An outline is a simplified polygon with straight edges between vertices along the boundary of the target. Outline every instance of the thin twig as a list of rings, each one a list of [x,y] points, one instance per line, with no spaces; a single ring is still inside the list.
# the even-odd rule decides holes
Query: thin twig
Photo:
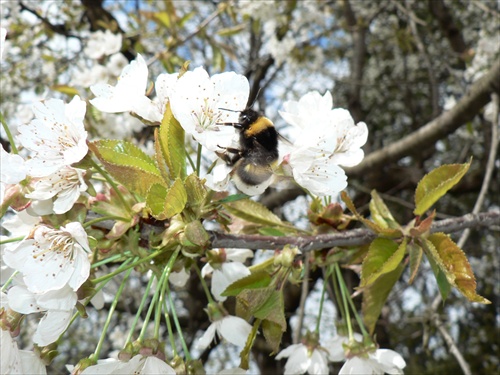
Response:
[[[493,173],[498,148],[499,140],[498,128],[499,126],[499,113],[500,109],[499,96],[496,94],[492,94],[492,99],[494,106],[494,112],[492,121],[491,142],[489,155],[485,173],[482,186],[472,212],[474,214],[478,213],[482,206],[490,184]],[[457,244],[461,249],[470,235],[470,229],[466,228],[462,234]]]

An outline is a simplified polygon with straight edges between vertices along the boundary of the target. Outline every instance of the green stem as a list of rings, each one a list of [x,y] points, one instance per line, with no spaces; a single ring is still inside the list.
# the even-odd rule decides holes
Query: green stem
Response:
[[[110,215],[108,216],[106,216],[93,219],[88,221],[81,225],[85,228],[87,228],[97,223],[108,220],[123,221],[127,221],[127,219],[122,217]]]
[[[358,313],[353,301],[348,290],[344,280],[341,277],[341,288],[345,289],[346,294],[348,297],[347,299],[349,303],[349,305],[351,309],[352,310],[356,320],[364,337],[370,336],[366,330],[363,322],[361,318]]]
[[[122,260],[123,257],[126,257],[131,255],[131,252],[129,251],[124,251],[126,252],[120,254],[116,254],[100,261],[98,262],[93,263],[91,266],[93,268],[97,268],[108,263],[114,262]]]
[[[14,271],[13,273],[1,288],[1,292],[5,292],[7,288],[13,280],[15,276],[20,272],[18,271]]]
[[[166,291],[166,287],[168,282],[168,278],[163,284],[161,289],[160,300],[158,305],[162,307],[163,308],[164,316],[166,322],[168,334],[173,354],[174,357],[177,356],[176,344],[175,343],[174,335],[171,323],[169,314],[168,313],[168,308],[166,304],[166,298],[165,300]]]
[[[340,290],[338,285],[338,281],[336,277],[336,274],[332,272],[331,277],[332,275],[332,282],[335,295],[337,303],[339,307],[339,310],[341,314],[343,322],[344,321],[346,321],[345,311],[345,307],[343,304],[341,295]],[[328,266],[331,267],[333,266]]]
[[[93,355],[94,359],[98,359],[105,339],[107,335],[107,331],[113,315],[115,309],[118,303],[119,299],[127,280],[132,272],[132,269],[129,269],[125,275],[119,288],[114,299],[109,311],[108,316],[104,325],[102,333],[96,348]]]
[[[187,361],[191,361],[191,356],[188,348],[182,333],[182,328],[179,321],[177,316],[175,306],[172,297],[168,282],[165,285],[166,293],[170,307],[170,309],[175,326],[179,335],[179,338]],[[173,255],[174,261],[180,250],[180,246]]]
[[[322,292],[320,302],[319,311],[316,326],[316,332],[319,336],[320,332],[319,330],[320,328],[320,324],[323,308],[326,291],[326,287],[328,280],[328,276],[327,278],[325,272],[324,275],[324,279]]]
[[[143,294],[143,298],[142,296],[141,302],[136,313],[134,320],[131,325],[125,344],[126,345],[131,342],[135,328],[136,327],[147,300],[149,296],[149,292],[155,277],[151,277],[147,284],[146,289],[142,292]]]
[[[124,208],[126,208],[129,213],[131,208],[123,196],[117,185],[114,181],[105,170],[100,167],[92,158],[89,158],[90,162],[95,169],[101,174],[112,187],[115,191]]]
[[[3,240],[0,240],[0,245],[6,244],[9,243],[22,241],[25,237],[26,236],[21,236],[23,237],[17,237],[7,238]]]
[[[0,122],[1,122],[8,139],[10,144],[11,148],[13,154],[18,154],[18,150],[15,144],[14,139],[10,130],[8,126],[2,113],[0,111]]]
[[[168,268],[165,268],[158,282],[157,287],[148,308],[145,319],[144,319],[141,331],[138,339],[141,343],[146,333],[147,327],[148,324],[153,311],[157,305],[158,300],[162,289],[163,284],[165,280],[166,270]],[[156,315],[157,308],[155,311],[155,338],[159,338],[156,334],[159,330],[159,321],[157,313]],[[156,278],[153,275],[151,278],[152,279]]]
[[[197,264],[196,265],[195,263],[194,268],[200,280],[200,282],[202,286],[207,297],[207,299],[209,303],[215,303],[215,302],[211,294],[205,281]]]
[[[336,274],[340,288],[345,314],[345,318],[348,330],[348,336],[350,341],[354,339],[350,316],[345,288],[343,288],[344,282],[343,284],[343,279],[341,273],[340,267],[339,267],[338,263],[335,263],[335,268]]]
[[[196,172],[197,176],[200,176],[201,162],[202,149],[202,145],[200,144],[198,144],[197,152],[196,167]]]
[[[143,258],[138,261],[131,264],[127,265],[127,267],[123,269],[119,269],[109,274],[103,276],[99,278],[92,280],[92,283],[95,284],[102,282],[102,281],[115,276],[116,275],[128,269],[136,267],[138,265],[148,261],[154,258],[160,254],[164,252],[164,251],[165,250],[161,249],[157,251],[144,258]]]

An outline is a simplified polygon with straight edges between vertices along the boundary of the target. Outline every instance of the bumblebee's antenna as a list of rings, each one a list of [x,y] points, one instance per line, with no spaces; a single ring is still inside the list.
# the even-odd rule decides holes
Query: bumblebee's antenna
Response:
[[[223,110],[233,112],[240,112],[242,111],[236,110],[235,110],[224,108],[218,108],[219,110]]]
[[[259,88],[256,95],[254,101],[250,104],[252,105],[247,106],[247,108],[252,108],[257,100],[262,89],[260,86]]]

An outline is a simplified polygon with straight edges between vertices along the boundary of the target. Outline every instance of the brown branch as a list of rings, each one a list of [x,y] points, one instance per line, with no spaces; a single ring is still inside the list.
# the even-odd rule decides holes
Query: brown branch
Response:
[[[358,246],[370,243],[377,235],[369,229],[355,229],[344,232],[325,235],[288,237],[235,234],[220,233],[214,231],[210,232],[211,238],[211,246],[214,248],[221,248],[225,247],[232,248],[263,249],[280,249],[286,245],[296,246],[303,252],[339,246]],[[440,232],[450,233],[473,227],[499,225],[500,223],[500,212],[485,212],[487,213],[469,214],[459,217],[441,220],[434,223],[431,228],[431,233]]]
[[[468,93],[450,110],[445,112],[416,131],[384,148],[371,153],[366,156],[362,163],[355,167],[347,169],[348,176],[359,176],[368,171],[398,160],[405,156],[421,152],[425,148],[451,133],[474,117],[480,109],[490,101],[490,95],[493,93],[500,93],[500,58],[493,65],[489,72],[472,85]]]

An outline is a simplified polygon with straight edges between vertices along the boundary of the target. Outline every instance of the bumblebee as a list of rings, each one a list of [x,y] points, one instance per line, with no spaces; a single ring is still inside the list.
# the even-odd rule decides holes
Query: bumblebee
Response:
[[[262,114],[252,109],[246,109],[240,112],[238,123],[224,123],[223,125],[233,126],[239,133],[239,148],[224,148],[225,152],[217,152],[218,156],[233,168],[231,174],[238,189],[247,194],[251,195],[260,194],[271,184],[274,170],[277,164],[279,156],[278,147],[278,141],[279,135],[272,122]]]

